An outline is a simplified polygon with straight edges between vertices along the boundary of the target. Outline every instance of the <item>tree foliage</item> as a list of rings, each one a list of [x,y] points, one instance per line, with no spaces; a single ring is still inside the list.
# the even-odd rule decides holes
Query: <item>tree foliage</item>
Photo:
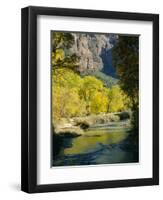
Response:
[[[105,83],[101,80],[92,75],[89,75],[82,77],[78,74],[75,68],[78,64],[77,56],[75,54],[67,56],[65,52],[66,48],[70,48],[74,41],[73,37],[70,33],[66,33],[54,32],[52,35],[52,71],[53,69],[52,78],[52,120],[53,124],[62,118],[69,118],[79,116],[84,116],[94,114],[106,113],[111,112],[117,112],[122,111],[126,109],[126,96],[119,86],[113,86],[108,88]]]
[[[134,125],[138,127],[138,115],[139,95],[138,96],[139,88],[139,40],[138,36],[119,36],[119,37],[118,41],[116,45],[113,49],[113,56],[114,64],[115,66],[120,79],[120,85],[123,91],[127,94],[130,99],[131,103],[131,107],[133,111],[134,115]]]
[[[69,48],[73,45],[74,41],[74,38],[72,34],[71,33],[57,32],[52,32],[52,51],[54,52],[58,49]]]
[[[83,85],[80,92],[81,96],[84,100],[86,103],[86,107],[87,115],[92,114],[90,113],[95,113],[106,112],[107,108],[108,99],[107,98],[106,94],[104,92],[104,87],[102,82],[96,78],[92,76],[85,76],[83,79]]]
[[[127,109],[128,104],[127,104],[128,102],[127,97],[123,91],[122,91],[118,85],[114,86],[113,86],[111,90],[109,92],[108,97],[109,101],[108,108],[108,112],[114,112],[121,111],[125,110],[125,108]]]
[[[126,99],[125,101],[125,96],[120,87],[116,86],[110,88],[106,88],[101,81],[96,78],[92,76],[87,76],[83,77],[83,78],[72,70],[68,68],[60,68],[55,70],[52,79],[52,111],[53,121],[58,120],[61,118],[68,118],[78,116],[84,116],[94,114],[113,112],[117,112],[126,109],[125,105]]]
[[[74,38],[72,34],[68,33],[56,32],[52,32],[52,69],[54,70],[56,68],[63,67],[70,68],[75,70],[78,66],[79,58],[76,54],[69,55],[65,55],[65,53],[66,49],[70,48],[74,43]]]
[[[118,84],[118,79],[114,78],[111,76],[105,74],[105,73],[98,71],[97,72],[93,72],[92,75],[96,77],[97,79],[101,80],[106,87],[111,87]]]

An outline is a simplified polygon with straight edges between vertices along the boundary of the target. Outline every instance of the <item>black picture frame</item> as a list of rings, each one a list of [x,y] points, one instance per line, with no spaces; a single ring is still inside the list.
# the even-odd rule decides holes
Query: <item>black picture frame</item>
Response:
[[[63,8],[38,7],[32,6],[22,9],[21,14],[21,78],[22,76],[21,85],[21,125],[21,190],[30,193],[44,192],[65,191],[72,190],[95,189],[105,188],[126,187],[136,186],[159,185],[159,14],[132,13],[124,12],[103,11],[95,10],[69,9]],[[70,183],[56,184],[38,185],[37,182],[37,116],[37,15],[65,16],[95,18],[132,20],[145,21],[151,21],[153,24],[153,178],[144,178],[136,179],[104,181],[86,182]]]

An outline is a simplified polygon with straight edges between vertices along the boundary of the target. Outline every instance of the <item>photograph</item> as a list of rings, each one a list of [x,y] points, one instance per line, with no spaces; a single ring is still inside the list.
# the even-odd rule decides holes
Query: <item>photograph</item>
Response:
[[[98,189],[124,187],[150,186],[159,184],[159,14],[111,11],[104,10],[75,9],[50,7],[29,6],[21,9],[21,94],[21,106],[22,110],[21,121],[21,190],[29,193],[33,193]]]
[[[71,32],[67,31],[51,30],[51,38],[48,39],[51,41],[51,71],[51,135],[51,167],[59,167],[108,164],[126,164],[139,163],[139,35],[129,34],[81,32]]]

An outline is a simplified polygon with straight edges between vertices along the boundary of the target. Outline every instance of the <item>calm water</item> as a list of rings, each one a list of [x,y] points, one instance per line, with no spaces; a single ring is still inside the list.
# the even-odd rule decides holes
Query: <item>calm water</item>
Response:
[[[138,162],[138,143],[134,136],[133,138],[131,132],[126,129],[115,129],[111,130],[107,129],[95,128],[97,129],[90,129],[86,131],[84,135],[77,137],[72,138],[67,136],[68,137],[62,136],[63,137],[54,136],[53,141],[53,166],[62,166],[83,165],[106,164],[121,163],[125,163]]]

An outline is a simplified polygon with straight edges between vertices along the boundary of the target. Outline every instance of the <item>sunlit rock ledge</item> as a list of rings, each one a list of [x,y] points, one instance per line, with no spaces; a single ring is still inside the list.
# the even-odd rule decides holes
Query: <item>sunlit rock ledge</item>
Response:
[[[77,117],[68,119],[64,118],[60,119],[60,120],[54,128],[54,134],[66,136],[70,136],[74,137],[79,136],[85,134],[85,130],[92,129],[104,129],[115,130],[115,128],[118,132],[118,129],[123,130],[121,129],[126,129],[130,130],[131,128],[131,113],[129,112],[120,112],[116,113],[111,113],[94,115],[82,117]]]

